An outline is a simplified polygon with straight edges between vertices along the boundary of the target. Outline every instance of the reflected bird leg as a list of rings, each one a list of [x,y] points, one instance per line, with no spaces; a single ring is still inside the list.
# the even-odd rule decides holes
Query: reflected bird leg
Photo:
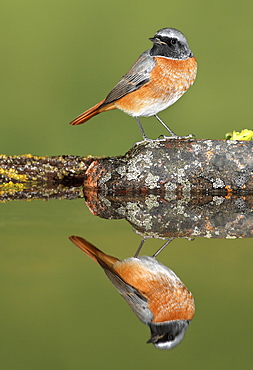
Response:
[[[134,256],[136,258],[137,258],[141,250],[143,245],[146,240],[147,239],[149,238],[144,236],[141,241],[138,247]]]
[[[158,250],[152,257],[155,257],[153,258],[157,257],[157,256],[170,242],[175,238],[173,237],[169,239],[168,239],[164,245],[160,248]]]
[[[142,248],[145,241],[151,237],[144,236],[141,241],[138,247],[134,256],[136,258],[137,258]],[[157,251],[152,257],[156,258],[155,257],[170,243],[173,239],[176,239],[173,237],[169,239],[157,250]]]

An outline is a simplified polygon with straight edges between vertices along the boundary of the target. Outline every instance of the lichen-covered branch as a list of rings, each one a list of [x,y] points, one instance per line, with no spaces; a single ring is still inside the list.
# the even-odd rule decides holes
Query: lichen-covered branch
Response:
[[[15,156],[0,155],[0,184],[11,182],[15,184],[18,183],[26,184],[32,182],[37,184],[48,183],[52,184],[53,183],[57,185],[61,183],[65,177],[71,177],[73,174],[76,180],[81,175],[82,179],[90,163],[95,158],[86,157],[84,158],[76,156],[66,155],[49,157],[41,156],[34,156],[28,153],[27,155]]]
[[[45,157],[33,156],[31,154],[18,156],[10,156],[0,155],[0,201],[41,199],[45,200],[54,199],[71,199],[83,196],[83,190],[77,187],[83,184],[84,175],[90,163],[95,158],[72,156],[65,156]]]
[[[203,192],[210,191],[216,193],[225,192],[244,192],[248,193],[253,191],[253,142],[239,141],[209,140],[162,140],[160,141],[145,142],[135,146],[123,157],[113,158],[107,158],[93,161],[87,170],[84,182],[84,187],[102,189],[111,192],[137,190],[158,190],[182,192]]]
[[[55,186],[70,187],[83,185],[85,191],[95,189],[108,193],[116,193],[161,191],[182,193],[204,193],[221,194],[232,193],[249,194],[253,192],[253,142],[243,141],[207,140],[181,140],[171,139],[169,140],[157,140],[138,143],[123,156],[102,158],[70,156],[66,155],[54,157],[38,157],[29,155],[8,157],[0,155],[0,184],[22,184],[26,186],[31,183],[37,186]]]

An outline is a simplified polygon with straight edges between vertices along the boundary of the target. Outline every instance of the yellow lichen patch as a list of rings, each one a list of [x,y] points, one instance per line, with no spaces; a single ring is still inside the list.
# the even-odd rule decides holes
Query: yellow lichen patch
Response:
[[[234,131],[226,134],[225,137],[225,139],[230,140],[241,140],[252,141],[253,139],[253,131],[248,129],[243,129],[242,131],[238,132]]]
[[[25,159],[29,158],[35,160],[46,159],[49,157],[43,156],[38,156],[30,154],[23,154],[19,156],[13,156],[14,159],[15,157],[18,158],[18,157],[21,158],[27,158]]]
[[[14,183],[11,181],[7,182],[9,183],[4,183],[0,185],[0,197],[7,194],[10,195],[12,195],[23,190],[24,188],[24,184],[20,183]]]
[[[2,175],[10,179],[16,180],[22,182],[24,182],[28,180],[27,176],[23,174],[19,174],[16,170],[12,168],[8,169],[0,168],[0,175]]]
[[[4,154],[0,154],[0,159],[8,159],[25,158],[25,159],[30,158],[36,160],[42,159],[46,159],[48,157],[44,156],[39,156],[33,155],[28,153],[28,154],[17,155],[9,156],[8,156]]]

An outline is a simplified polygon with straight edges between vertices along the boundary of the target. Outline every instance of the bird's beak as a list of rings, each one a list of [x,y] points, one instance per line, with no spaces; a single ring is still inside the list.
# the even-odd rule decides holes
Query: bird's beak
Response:
[[[149,40],[156,44],[162,45],[166,45],[166,43],[162,41],[158,38],[154,37],[150,38],[149,39]]]
[[[148,344],[149,343],[153,343],[154,344],[155,343],[160,339],[164,337],[164,335],[154,335],[156,336],[152,336],[146,343]]]

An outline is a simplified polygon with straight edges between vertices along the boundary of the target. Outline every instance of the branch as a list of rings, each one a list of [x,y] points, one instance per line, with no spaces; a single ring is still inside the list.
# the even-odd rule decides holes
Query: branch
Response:
[[[167,140],[159,140],[137,143],[124,156],[102,158],[94,157],[63,156],[49,157],[40,157],[28,155],[22,156],[0,156],[0,184],[21,184],[26,188],[34,184],[45,187],[55,187],[59,186],[69,188],[83,185],[85,191],[97,189],[104,192],[115,193],[162,191],[170,191],[180,193],[195,193],[223,194],[230,193],[251,194],[253,190],[253,141],[205,140],[180,140],[171,139]]]

